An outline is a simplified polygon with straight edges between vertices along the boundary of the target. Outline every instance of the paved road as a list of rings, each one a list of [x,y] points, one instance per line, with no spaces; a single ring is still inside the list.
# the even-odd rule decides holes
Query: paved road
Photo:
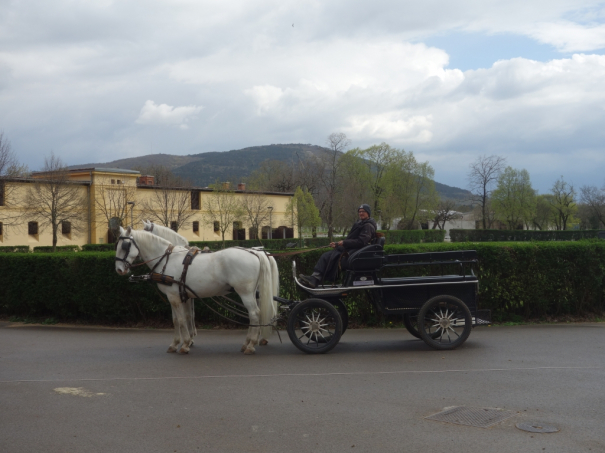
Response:
[[[350,330],[331,353],[319,356],[304,355],[287,341],[280,345],[276,337],[253,356],[245,356],[238,351],[244,337],[243,331],[201,331],[189,356],[164,353],[171,338],[169,331],[18,326],[0,324],[0,451],[4,453],[39,452],[146,452],[397,452],[420,451],[483,452],[605,452],[605,324],[579,324],[476,328],[465,345],[456,351],[440,352],[430,349],[403,330]],[[451,406],[490,407],[515,411],[514,417],[487,429],[430,421],[423,418]],[[554,434],[530,434],[514,427],[520,421],[557,425],[562,431]]]

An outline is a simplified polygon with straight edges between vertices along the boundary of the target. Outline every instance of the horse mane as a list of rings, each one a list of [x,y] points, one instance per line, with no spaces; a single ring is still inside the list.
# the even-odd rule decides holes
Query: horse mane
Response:
[[[154,229],[159,229],[162,231],[162,235],[169,240],[172,244],[176,245],[189,246],[189,243],[187,239],[170,228],[154,223],[153,226]]]
[[[171,242],[167,240],[153,234],[149,232],[141,230],[133,230],[129,233],[135,238],[135,240],[143,246],[147,246],[155,242],[160,244],[167,248],[171,243]]]

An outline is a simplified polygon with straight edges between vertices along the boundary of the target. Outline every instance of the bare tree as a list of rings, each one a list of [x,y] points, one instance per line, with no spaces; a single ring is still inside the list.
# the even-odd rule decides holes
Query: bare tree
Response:
[[[10,208],[16,206],[16,185],[10,183],[9,179],[27,176],[27,167],[19,165],[15,155],[11,147],[10,141],[5,137],[3,132],[0,132],[0,205],[9,209],[0,209],[0,222],[2,225],[2,233],[7,235],[9,228],[19,225],[20,215],[16,211]]]
[[[557,230],[566,230],[568,225],[569,221],[577,211],[577,206],[575,198],[576,194],[573,184],[570,184],[564,181],[563,176],[561,176],[554,184],[551,190],[552,198],[549,199],[550,202],[555,214],[554,220]]]
[[[336,199],[341,189],[340,178],[341,180],[341,157],[345,150],[350,145],[350,141],[344,133],[332,133],[327,139],[327,144],[329,148],[324,151],[320,158],[322,164],[318,169],[320,176],[319,180],[325,197],[321,210],[324,220],[328,227],[328,238],[332,242],[334,231],[334,211]]]
[[[268,197],[262,193],[257,191],[249,191],[240,198],[240,207],[243,214],[250,226],[250,239],[259,239],[262,226],[264,224],[269,220],[269,207],[270,201]]]
[[[27,208],[23,215],[28,219],[38,222],[38,229],[43,230],[49,226],[52,231],[52,240],[53,252],[56,248],[59,228],[72,234],[77,235],[86,231],[88,215],[88,201],[85,192],[80,184],[70,181],[68,170],[61,160],[53,154],[46,158],[44,168],[32,184],[28,186],[23,203]]]
[[[468,174],[469,188],[473,195],[471,200],[479,204],[482,220],[483,229],[490,229],[494,220],[493,214],[489,208],[489,201],[492,191],[505,167],[506,159],[500,156],[493,155],[491,156],[480,156],[475,162],[470,165],[470,170]]]
[[[164,226],[169,227],[178,232],[185,223],[197,214],[197,210],[199,210],[199,192],[193,193],[191,183],[175,175],[165,166],[157,165],[139,170],[142,174],[146,174],[154,176],[154,185],[150,191],[152,192],[141,201],[141,209],[142,215]]]
[[[460,213],[454,210],[456,202],[450,199],[441,199],[438,206],[437,210],[434,212],[433,227],[432,229],[437,229],[444,230],[446,222],[460,218]]]
[[[240,204],[233,190],[229,187],[229,183],[215,183],[213,186],[213,192],[209,194],[205,197],[205,209],[207,213],[206,223],[213,226],[214,231],[220,231],[224,248],[225,236],[226,232],[233,226],[233,223],[241,221],[244,215]]]
[[[598,228],[605,227],[605,184],[602,189],[599,189],[595,186],[583,186],[581,189],[581,202],[586,206],[590,216],[596,219],[598,224]]]
[[[95,182],[95,197],[94,199],[97,222],[101,222],[106,223],[109,228],[113,229],[112,234],[116,237],[116,230],[118,226],[127,225],[132,218],[132,223],[137,224],[140,219],[139,210],[134,211],[133,206],[129,206],[129,203],[138,204],[137,189],[135,185],[121,184],[119,185],[111,184],[109,178],[103,178]]]

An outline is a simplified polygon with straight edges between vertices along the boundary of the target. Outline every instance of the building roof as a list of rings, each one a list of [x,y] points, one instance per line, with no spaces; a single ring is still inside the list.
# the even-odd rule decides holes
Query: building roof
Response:
[[[126,169],[112,168],[108,168],[93,167],[89,168],[81,168],[68,170],[71,172],[91,172],[89,171],[108,173],[116,173],[125,174],[140,175],[140,171]]]

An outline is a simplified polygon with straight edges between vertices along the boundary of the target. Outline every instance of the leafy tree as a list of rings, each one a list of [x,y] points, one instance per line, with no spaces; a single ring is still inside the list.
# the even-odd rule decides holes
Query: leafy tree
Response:
[[[503,220],[511,230],[516,229],[521,225],[527,224],[531,219],[535,210],[535,192],[531,185],[529,173],[525,169],[521,170],[514,169],[509,166],[504,171],[498,179],[498,184],[492,195],[495,212],[499,219]]]
[[[297,227],[300,244],[302,248],[302,228],[315,227],[321,225],[321,220],[318,208],[316,207],[312,196],[308,190],[298,187],[296,190],[294,195],[287,205],[286,210],[286,215],[292,219],[293,225]]]
[[[468,174],[469,188],[472,193],[471,200],[479,205],[480,209],[480,215],[483,229],[487,229],[492,228],[493,219],[493,211],[489,209],[491,193],[497,183],[506,163],[506,159],[496,155],[490,156],[481,156],[474,162],[470,166],[470,170]]]
[[[551,203],[550,199],[553,195],[547,194],[536,196],[536,208],[533,217],[531,221],[532,226],[540,230],[549,230],[553,222],[553,218],[554,214]]]

